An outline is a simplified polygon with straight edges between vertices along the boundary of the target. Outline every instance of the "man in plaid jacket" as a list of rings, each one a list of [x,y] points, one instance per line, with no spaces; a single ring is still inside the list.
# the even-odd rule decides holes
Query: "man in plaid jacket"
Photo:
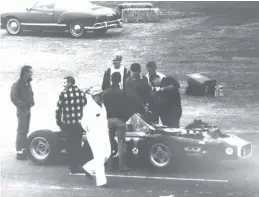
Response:
[[[69,166],[71,173],[75,173],[82,172],[82,168],[80,165],[80,159],[81,143],[82,139],[83,129],[81,125],[81,121],[83,114],[83,109],[87,102],[86,96],[84,92],[79,89],[75,84],[75,79],[69,76],[64,79],[64,90],[60,94],[58,104],[57,102],[56,119],[57,125],[64,131],[66,135]]]

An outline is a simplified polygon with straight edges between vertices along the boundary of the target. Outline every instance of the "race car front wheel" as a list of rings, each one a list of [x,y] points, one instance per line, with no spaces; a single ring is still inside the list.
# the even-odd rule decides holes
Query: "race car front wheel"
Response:
[[[41,131],[36,131],[29,135],[28,140],[28,149],[27,147],[28,153],[28,158],[34,163],[40,165],[54,164],[55,163],[59,160],[61,153],[61,148],[60,141],[57,134],[51,131],[45,130],[39,130]]]
[[[172,151],[170,147],[166,141],[164,140],[152,140],[149,144],[148,156],[148,160],[150,165],[153,169],[159,170],[163,170],[168,169],[170,165],[172,162]]]
[[[6,26],[7,32],[12,35],[16,35],[20,33],[21,31],[21,26],[19,20],[15,18],[11,18],[9,19],[8,20]]]

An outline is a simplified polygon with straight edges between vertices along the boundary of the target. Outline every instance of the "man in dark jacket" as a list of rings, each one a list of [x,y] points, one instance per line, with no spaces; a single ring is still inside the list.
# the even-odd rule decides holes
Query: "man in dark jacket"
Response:
[[[182,113],[181,99],[179,90],[180,86],[179,82],[172,77],[170,76],[165,77],[161,78],[157,75],[156,75],[152,77],[151,81],[152,85],[158,87],[156,94],[156,99],[154,99],[158,102],[156,104],[158,113],[163,124],[169,127],[178,128],[179,128],[180,124],[180,120]]]
[[[131,66],[130,71],[130,76],[126,79],[124,93],[125,91],[125,95],[130,98],[131,102],[135,102],[136,107],[137,106],[141,106],[140,110],[141,109],[145,108],[144,112],[136,111],[136,113],[140,113],[142,114],[148,111],[148,105],[149,107],[152,103],[152,89],[149,83],[148,84],[148,79],[143,75],[141,73],[141,65],[137,63],[133,63]]]
[[[16,153],[17,151],[16,158],[19,160],[25,160],[27,159],[26,155],[27,139],[27,135],[29,131],[30,120],[31,114],[31,107],[33,107],[35,103],[34,102],[34,96],[32,88],[30,83],[32,80],[32,67],[28,65],[26,65],[21,68],[20,78],[12,85],[11,90],[11,99],[12,103],[17,107],[18,126],[16,138]]]
[[[103,77],[102,88],[103,91],[110,87],[111,85],[111,75],[115,72],[116,72],[120,73],[122,81],[121,81],[119,85],[120,89],[123,89],[124,87],[125,81],[128,75],[128,69],[121,65],[122,59],[122,55],[118,52],[116,53],[115,53],[112,59],[113,66],[107,69],[105,72]]]
[[[75,84],[75,78],[69,76],[64,79],[64,90],[60,93],[59,98],[57,105],[56,116],[56,122],[57,124],[65,134],[67,143],[67,147],[69,164],[69,168],[72,174],[73,173],[85,172],[80,164],[81,164],[81,159],[80,154],[82,150],[81,148],[83,129],[81,125],[81,120],[83,116],[83,109],[87,102],[86,96],[84,92],[79,89]],[[90,178],[92,177],[88,173],[85,174]]]
[[[111,132],[116,132],[118,140],[119,165],[119,170],[122,171],[128,170],[128,168],[125,164],[124,158],[125,152],[126,146],[125,148],[126,128],[126,122],[130,117],[131,116],[133,111],[132,108],[133,107],[125,95],[123,91],[119,88],[119,84],[121,80],[121,75],[117,72],[116,72],[112,74],[111,79],[112,83],[111,87],[107,89],[104,93],[103,100],[104,105],[106,109],[107,113],[108,124],[110,132],[110,136],[113,137],[113,133]],[[112,169],[112,159],[111,157],[108,161],[108,168]]]

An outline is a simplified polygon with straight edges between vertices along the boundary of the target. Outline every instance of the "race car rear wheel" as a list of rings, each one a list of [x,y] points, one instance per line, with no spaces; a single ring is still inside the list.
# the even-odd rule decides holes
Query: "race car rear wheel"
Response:
[[[84,27],[82,23],[77,22],[73,22],[71,23],[70,23],[69,27],[69,31],[72,36],[76,38],[80,38],[84,33]]]
[[[8,20],[6,26],[7,32],[12,35],[16,35],[20,33],[21,31],[21,26],[19,20],[15,18],[11,18],[9,19]]]
[[[28,149],[27,147],[28,153],[28,158],[34,163],[40,165],[54,164],[60,159],[61,153],[61,147],[59,138],[57,134],[51,131],[45,130],[39,130],[41,131],[36,131],[29,135],[28,140]]]

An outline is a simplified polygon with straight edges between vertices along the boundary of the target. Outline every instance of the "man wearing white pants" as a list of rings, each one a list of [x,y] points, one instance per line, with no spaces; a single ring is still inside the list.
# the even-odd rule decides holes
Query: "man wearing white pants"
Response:
[[[99,103],[101,90],[92,89],[91,94],[86,94],[87,98],[88,104],[84,109],[84,115],[82,119],[82,126],[87,132],[87,138],[93,154],[93,159],[85,164],[83,167],[87,172],[91,174],[95,174],[96,180],[96,185],[99,187],[103,187],[107,186],[107,180],[105,174],[105,168],[104,164],[109,158],[111,154],[111,148],[109,136],[108,125],[106,111],[105,107]]]

